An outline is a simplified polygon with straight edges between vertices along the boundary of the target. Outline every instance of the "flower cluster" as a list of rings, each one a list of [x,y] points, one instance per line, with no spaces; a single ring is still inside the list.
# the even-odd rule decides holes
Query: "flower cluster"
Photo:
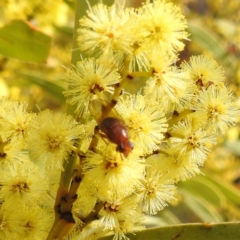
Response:
[[[45,239],[53,220],[53,207],[56,217],[50,236],[54,239],[61,239],[61,233],[67,233],[68,229],[59,229],[64,221],[69,225],[76,221],[75,227],[66,239],[94,239],[113,232],[115,240],[127,239],[126,233],[144,229],[144,214],[154,215],[173,200],[177,182],[188,179],[200,173],[200,169],[220,134],[236,123],[239,111],[232,93],[225,84],[223,69],[211,58],[203,56],[195,56],[177,66],[178,56],[184,47],[184,42],[188,37],[186,21],[179,8],[162,0],[144,3],[139,9],[126,8],[120,5],[106,6],[101,3],[89,8],[85,17],[79,20],[78,40],[79,48],[92,56],[78,62],[67,72],[66,79],[67,87],[64,92],[68,103],[75,106],[75,119],[65,114],[56,114],[46,110],[35,114],[27,112],[27,105],[3,98],[0,102],[0,176],[0,218],[1,224],[0,239]],[[9,211],[15,200],[22,206],[18,211]],[[58,180],[61,184],[57,190]],[[56,196],[55,207],[53,201]]]
[[[1,176],[0,183],[0,222],[1,226],[0,235],[0,239],[12,239],[41,240],[46,238],[54,219],[53,212],[54,199],[52,197],[56,195],[56,188],[51,187],[52,168],[58,176],[54,178],[55,184],[59,181],[59,172],[62,168],[62,162],[67,160],[67,156],[77,145],[78,140],[85,137],[85,133],[84,128],[71,117],[63,114],[54,114],[48,110],[35,114],[27,112],[27,104],[15,101],[5,98],[0,98],[0,105],[0,172]]]
[[[140,230],[140,221],[136,221],[136,217],[142,220],[145,213],[152,215],[164,208],[174,198],[175,184],[180,181],[184,181],[200,173],[200,169],[211,150],[211,146],[216,144],[218,135],[225,132],[228,128],[236,123],[239,110],[231,92],[225,84],[224,71],[212,58],[203,56],[192,56],[188,62],[184,61],[177,67],[178,54],[184,47],[184,42],[188,37],[186,20],[178,7],[160,0],[156,0],[151,3],[147,1],[138,10],[116,5],[110,7],[100,4],[89,8],[85,17],[80,20],[80,28],[78,32],[78,41],[80,49],[88,54],[97,56],[96,60],[90,59],[84,59],[69,71],[66,80],[69,88],[65,91],[69,104],[75,104],[77,116],[97,125],[92,136],[88,135],[91,140],[88,149],[81,160],[84,178],[83,182],[78,192],[79,197],[74,204],[74,211],[81,221],[85,221],[91,210],[97,211],[98,216],[94,222],[90,223],[80,232],[76,231],[75,235],[87,240],[94,228],[97,238],[99,229],[115,233],[114,239],[126,238],[124,233]],[[141,82],[142,90],[136,87],[131,90],[128,86],[132,85],[132,81]],[[107,75],[99,71],[101,67],[104,71]],[[112,117],[117,121],[109,121]],[[101,210],[97,209],[101,203]],[[133,146],[129,149],[130,142]]]
[[[104,61],[111,61],[119,66],[128,61],[128,67],[130,72],[136,69],[144,69],[149,68],[153,59],[164,51],[164,54],[174,57],[178,51],[183,50],[184,46],[182,40],[187,39],[188,33],[184,30],[188,27],[186,21],[179,8],[170,3],[166,3],[163,1],[155,1],[152,3],[146,3],[141,8],[136,11],[130,8],[125,8],[122,6],[116,6],[108,7],[102,4],[99,4],[89,9],[86,16],[80,19],[80,28],[78,32],[78,42],[81,49],[90,53],[98,53]],[[153,50],[157,55],[152,56]]]

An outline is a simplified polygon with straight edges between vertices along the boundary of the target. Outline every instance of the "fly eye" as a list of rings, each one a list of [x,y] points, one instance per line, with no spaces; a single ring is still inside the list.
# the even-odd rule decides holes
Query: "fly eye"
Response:
[[[125,149],[123,144],[121,143],[117,146],[116,150],[122,153],[123,153]]]
[[[129,146],[132,150],[134,147],[134,146],[133,142],[130,142],[129,140]]]
[[[126,157],[133,148],[134,148],[134,144],[133,143],[129,141],[130,142],[124,143],[122,143],[118,144],[117,149],[116,147],[116,151],[118,151],[122,153],[124,153],[124,154]]]

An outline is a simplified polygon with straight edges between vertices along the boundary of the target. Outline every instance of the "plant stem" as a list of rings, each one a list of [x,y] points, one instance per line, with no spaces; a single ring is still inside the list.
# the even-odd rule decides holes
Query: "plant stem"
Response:
[[[77,197],[76,193],[82,179],[82,173],[80,169],[74,174],[74,170],[76,165],[76,161],[79,155],[73,152],[68,156],[68,160],[64,161],[63,166],[63,170],[61,174],[60,182],[56,197],[54,209],[55,211],[55,220],[48,236],[47,240],[61,239],[68,235],[72,230],[74,228],[75,222],[71,212],[73,203]],[[83,15],[88,8],[87,1],[83,0],[77,0],[76,3],[75,26],[74,27],[73,39],[72,64],[75,65],[80,59],[80,54],[84,59],[84,54],[80,52],[79,48],[77,44],[77,30],[79,27],[79,20]],[[74,110],[71,106],[67,105],[67,113],[73,114]]]
[[[55,220],[51,230],[48,236],[47,240],[51,240],[59,238],[60,239],[65,236],[73,229],[75,222],[72,216],[71,210],[73,201],[72,196],[69,195],[69,188],[72,177],[72,175],[75,165],[77,156],[75,155],[70,155],[69,159],[68,161],[64,161],[63,167],[64,169],[61,174],[60,182],[56,197],[54,209],[55,211]]]

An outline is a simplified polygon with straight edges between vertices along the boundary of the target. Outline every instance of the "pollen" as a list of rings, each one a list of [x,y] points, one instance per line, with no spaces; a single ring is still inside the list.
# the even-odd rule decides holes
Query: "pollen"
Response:
[[[25,182],[18,182],[20,183],[16,183],[16,184],[12,186],[12,190],[13,192],[17,192],[21,193],[24,192],[28,192],[30,190],[28,184]]]

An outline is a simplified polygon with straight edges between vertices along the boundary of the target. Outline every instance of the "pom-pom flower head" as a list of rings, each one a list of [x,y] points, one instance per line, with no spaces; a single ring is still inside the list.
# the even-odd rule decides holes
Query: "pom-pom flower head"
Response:
[[[208,85],[213,83],[213,84],[217,85],[219,84],[223,85],[223,83],[225,79],[224,72],[221,66],[218,65],[217,62],[210,58],[202,55],[198,56],[192,56],[189,61],[190,62],[184,62],[181,64],[181,68],[185,71],[189,73],[190,77],[191,80],[195,82],[198,86],[203,87],[201,86],[208,87]]]
[[[126,232],[134,231],[134,229],[138,227],[139,229],[144,228],[139,226],[143,220],[143,215],[138,207],[137,201],[137,197],[119,198],[111,194],[104,199],[100,199],[103,201],[103,208],[99,214],[101,217],[98,223],[106,230],[112,230],[115,234],[114,239],[126,239],[126,236],[123,234]]]
[[[157,0],[152,3],[147,3],[143,6],[139,23],[139,31],[143,39],[141,44],[142,48],[153,49],[158,52],[162,52],[163,51],[173,55],[175,52],[183,50],[184,44],[180,41],[188,38],[188,34],[185,30],[187,27],[186,19],[181,13],[179,7],[175,6],[171,3],[166,3],[161,0]]]
[[[116,195],[121,197],[126,196],[132,192],[137,184],[139,184],[139,180],[143,178],[144,170],[144,164],[142,164],[141,160],[137,159],[134,153],[131,154],[128,159],[123,160],[121,154],[116,151],[116,147],[112,144],[105,148],[103,152],[95,153],[90,151],[87,155],[86,162],[84,168],[86,169],[85,176],[90,181],[92,181],[92,185],[97,189],[98,193],[103,195],[110,191]]]
[[[79,45],[81,49],[90,52],[97,50],[110,56],[117,52],[120,53],[130,54],[132,49],[131,45],[135,39],[134,31],[136,31],[133,19],[133,13],[129,9],[125,9],[121,6],[117,6],[108,7],[102,4],[98,4],[90,9],[87,13],[87,17],[81,18],[80,23],[81,27],[78,32],[79,35],[78,40]]]
[[[21,151],[14,143],[8,142],[3,142],[0,136],[0,169],[6,167],[11,163],[15,163],[14,162],[19,160],[20,161],[24,161],[27,155],[27,152],[25,151]]]
[[[185,156],[185,155],[180,158],[176,158],[176,156],[171,156],[167,154],[159,154],[158,159],[159,160],[158,167],[161,168],[166,177],[173,180],[175,182],[184,181],[197,175],[201,173],[199,166],[195,163],[190,163],[188,156]]]
[[[200,166],[203,165],[205,159],[210,151],[208,146],[215,145],[217,141],[215,135],[210,135],[205,131],[201,129],[194,129],[194,124],[192,118],[188,117],[189,118],[181,120],[176,126],[175,124],[173,128],[170,132],[171,136],[168,140],[169,148],[167,152],[171,155],[173,155],[177,158],[183,158],[181,157],[189,158],[189,162],[192,164],[196,164]]]
[[[48,190],[46,182],[43,175],[41,173],[39,168],[30,161],[23,162],[15,161],[10,164],[6,167],[0,171],[1,178],[0,181],[1,186],[0,195],[0,199],[9,206],[13,205],[17,203],[26,204],[35,204],[39,203],[40,199],[45,195],[47,190]]]
[[[151,215],[155,214],[166,206],[168,202],[170,202],[173,198],[175,187],[172,183],[170,178],[167,176],[166,178],[159,169],[158,167],[159,159],[149,158],[146,162],[146,173],[145,178],[141,183],[137,191],[139,199],[142,203],[143,207],[143,211]]]
[[[93,59],[87,59],[77,63],[76,67],[74,67],[68,71],[68,75],[66,81],[68,85],[68,90],[66,90],[64,94],[68,97],[68,102],[71,104],[77,104],[76,111],[81,117],[86,117],[87,112],[89,107],[89,104],[91,100],[97,97],[104,98],[103,94],[106,92],[112,93],[113,89],[112,85],[119,82],[119,75],[116,69],[112,66],[107,67],[99,62]]]
[[[15,212],[14,209],[11,208],[11,211],[10,208],[7,206],[6,208],[5,204],[2,204],[0,210],[0,223],[1,227],[0,232],[0,239],[12,239],[15,234],[15,226],[16,228],[15,222],[13,222],[12,216]]]
[[[193,84],[189,80],[189,76],[188,72],[182,70],[173,65],[176,59],[175,58],[171,58],[165,53],[160,54],[155,52],[151,56],[152,61],[151,66],[153,70],[152,76],[146,81],[146,85],[144,89],[144,94],[154,100],[159,101],[164,98],[166,98],[165,106],[170,103],[186,105],[189,100],[192,96],[194,91]]]
[[[117,112],[121,115],[125,122],[127,126],[130,137],[134,144],[134,148],[136,148],[144,154],[152,153],[152,151],[159,149],[158,143],[159,145],[162,141],[167,128],[166,120],[163,113],[161,108],[155,103],[154,105],[147,101],[145,97],[141,95],[136,95],[130,96],[130,95],[125,97],[127,98],[121,97],[116,107]]]
[[[46,110],[42,112],[32,120],[29,126],[29,129],[27,141],[31,156],[33,160],[39,163],[39,161],[43,162],[47,167],[61,168],[62,162],[66,157],[73,149],[77,142],[80,137],[84,138],[85,135],[84,130],[81,126],[77,124],[72,117],[61,114],[53,114],[50,110]]]
[[[14,233],[17,234],[17,238],[9,238],[12,239],[37,240],[39,240],[46,239],[47,235],[47,233],[50,229],[50,227],[53,221],[53,219],[49,213],[43,209],[36,205],[33,206],[21,205],[12,213],[11,220],[11,228],[14,229]]]
[[[33,116],[33,114],[27,112],[27,103],[22,103],[15,101],[9,101],[5,99],[1,101],[2,106],[0,106],[0,116],[1,120],[0,129],[1,136],[3,141],[9,141],[13,144],[18,148],[22,148],[26,147],[25,143],[26,139],[26,135],[28,125],[31,120]]]
[[[207,88],[209,89],[204,89],[200,91],[193,105],[193,110],[195,110],[195,116],[205,120],[208,130],[218,133],[225,133],[229,126],[234,125],[237,121],[237,117],[240,112],[233,100],[233,95],[231,91],[224,86],[220,87],[213,85]]]

